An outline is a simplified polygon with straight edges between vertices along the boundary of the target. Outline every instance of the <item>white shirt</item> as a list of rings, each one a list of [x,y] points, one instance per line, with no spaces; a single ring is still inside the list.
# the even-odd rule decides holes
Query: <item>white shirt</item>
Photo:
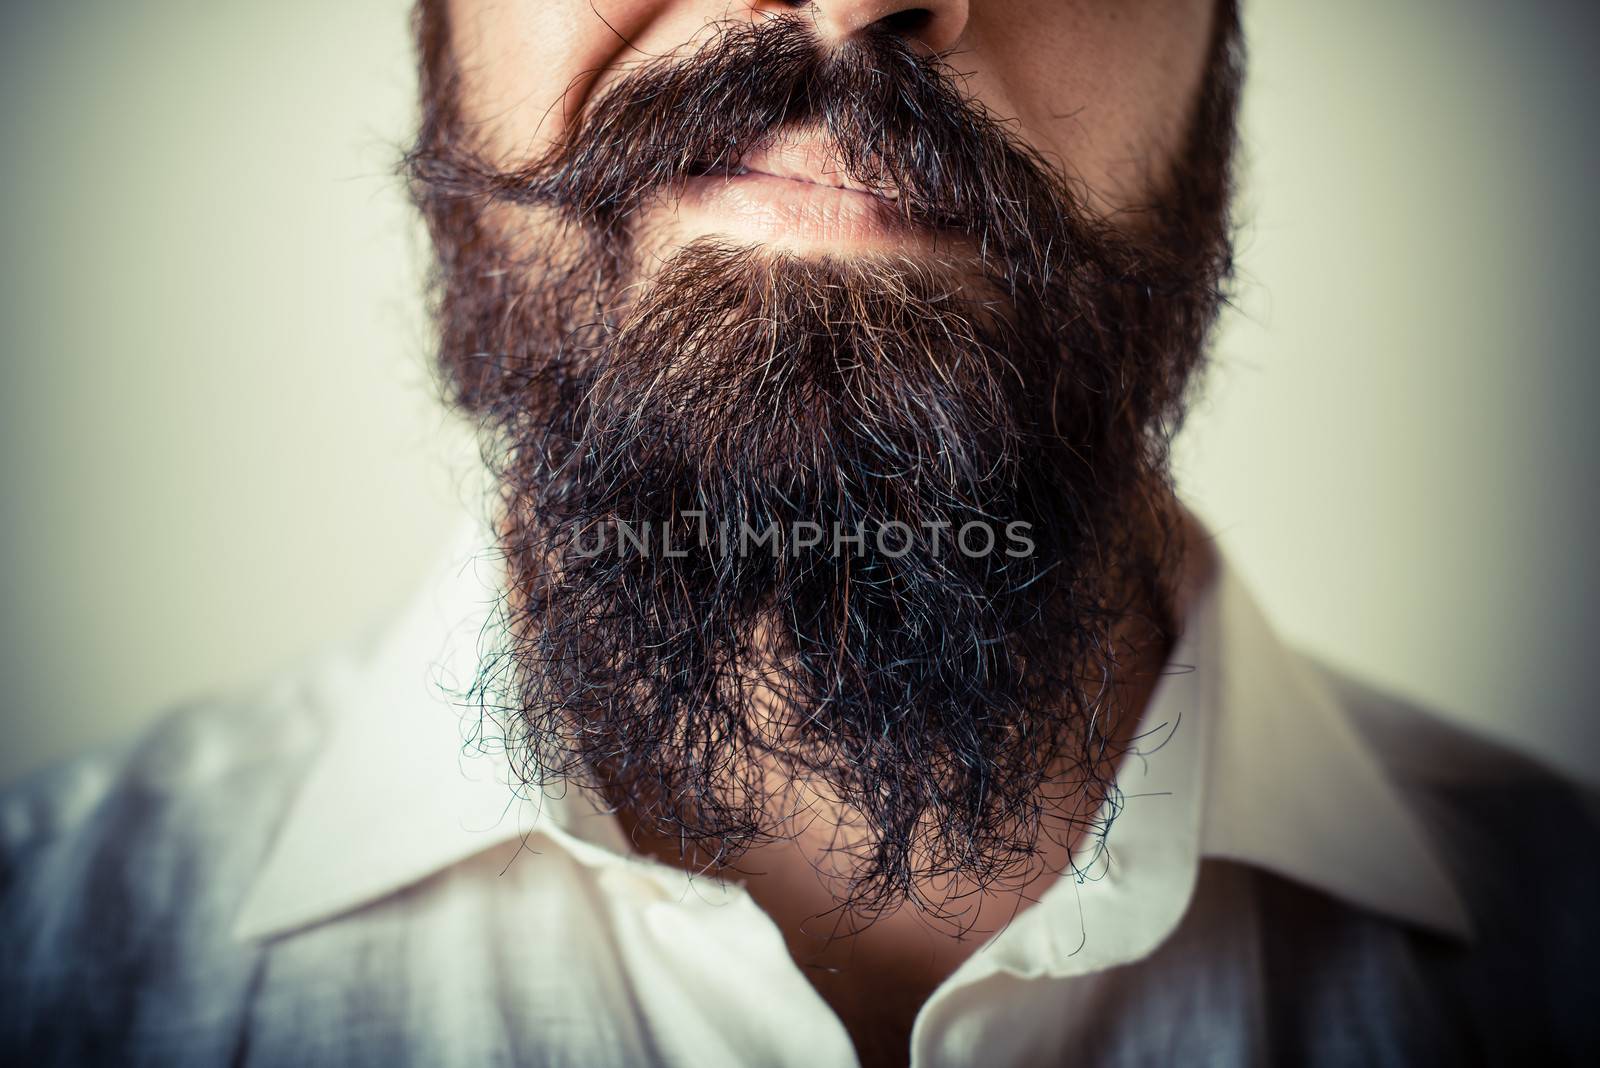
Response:
[[[0,1010],[0,1050],[59,1051],[60,1062],[136,1047],[154,1063],[667,1065],[855,1065],[847,1031],[791,959],[780,932],[740,885],[694,876],[633,853],[617,822],[578,792],[529,798],[513,792],[504,761],[468,743],[474,723],[450,697],[469,683],[499,575],[463,550],[383,639],[361,654],[341,653],[230,706],[185,712],[130,750],[93,757],[6,798],[4,865],[29,877],[0,885],[6,986],[22,1009]],[[1270,1063],[1333,1043],[1331,1063],[1362,1063],[1426,1030],[1431,1049],[1451,1033],[1444,1013],[1403,1008],[1435,991],[1415,976],[1468,957],[1474,925],[1437,834],[1402,778],[1458,775],[1501,761],[1458,733],[1421,719],[1356,712],[1335,676],[1280,641],[1226,560],[1215,558],[1208,580],[1187,594],[1182,634],[1137,731],[1147,741],[1118,774],[1125,805],[1110,828],[1105,863],[1085,878],[1062,877],[938,986],[916,1018],[909,1061],[920,1067],[1054,1063]],[[141,990],[99,1021],[83,1007],[84,984],[111,996],[133,982]],[[1287,907],[1322,919],[1282,921]]]

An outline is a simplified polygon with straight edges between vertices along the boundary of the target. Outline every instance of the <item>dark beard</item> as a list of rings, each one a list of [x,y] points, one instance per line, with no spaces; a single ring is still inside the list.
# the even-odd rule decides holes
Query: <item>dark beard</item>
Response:
[[[939,875],[984,887],[1029,873],[1044,835],[1104,834],[1113,799],[1112,701],[1127,643],[1168,637],[1166,587],[1173,561],[1166,451],[1229,271],[1225,204],[1238,70],[1235,19],[1224,11],[1190,146],[1136,238],[1094,221],[1041,161],[951,87],[940,65],[883,36],[823,56],[800,22],[732,27],[690,59],[643,67],[598,100],[561,149],[521,170],[500,174],[474,157],[456,115],[442,19],[422,11],[426,122],[410,171],[439,255],[437,299],[446,383],[457,406],[479,419],[503,496],[502,544],[510,578],[502,619],[473,695],[500,725],[528,783],[587,785],[699,862],[722,865],[789,826],[789,782],[807,782],[851,815],[841,904],[859,914],[895,907]],[[629,224],[654,199],[800,121],[829,131],[852,177],[896,189],[907,219],[965,237],[978,254],[965,268],[886,257],[844,263],[696,240],[637,287]],[[815,523],[821,542],[755,548],[726,532],[792,530]],[[975,554],[954,540],[965,528],[986,528]],[[650,531],[650,549],[619,533]]]

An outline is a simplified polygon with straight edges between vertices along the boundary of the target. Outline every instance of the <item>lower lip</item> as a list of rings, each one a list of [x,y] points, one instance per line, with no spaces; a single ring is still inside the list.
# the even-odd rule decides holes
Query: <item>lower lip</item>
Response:
[[[869,193],[754,172],[733,175],[708,175],[691,179],[684,187],[678,206],[679,219],[702,231],[724,233],[733,237],[795,247],[885,249],[922,243],[922,232],[902,218],[892,201]]]

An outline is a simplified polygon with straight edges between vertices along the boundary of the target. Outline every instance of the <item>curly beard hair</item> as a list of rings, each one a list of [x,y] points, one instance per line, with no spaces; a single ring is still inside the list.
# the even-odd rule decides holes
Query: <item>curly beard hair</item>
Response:
[[[953,875],[982,889],[1028,875],[1046,838],[1102,840],[1116,807],[1112,695],[1129,642],[1169,639],[1168,585],[1175,556],[1167,452],[1230,272],[1226,202],[1240,64],[1236,18],[1225,4],[1187,149],[1134,237],[1092,217],[1065,181],[952,84],[943,63],[878,35],[827,53],[795,19],[729,26],[689,57],[654,61],[622,77],[547,156],[505,172],[477,155],[460,112],[443,11],[424,2],[418,16],[426,112],[408,172],[436,249],[435,298],[444,385],[454,406],[477,420],[501,494],[498,528],[509,581],[472,696],[497,726],[526,784],[584,786],[708,867],[791,832],[803,791],[845,814],[835,846],[841,908],[872,916],[910,899],[937,913],[925,888]],[[710,239],[691,241],[647,274],[639,263],[636,220],[693,176],[723,171],[776,132],[802,123],[824,130],[852,178],[891,190],[905,219],[964,239],[971,257],[804,257]],[[726,532],[792,530],[800,522],[828,532],[817,544],[729,545]],[[965,552],[955,534],[971,523],[990,530],[989,552]],[[1026,530],[1031,552],[993,544],[994,530]],[[622,528],[651,531],[653,551],[619,535]]]

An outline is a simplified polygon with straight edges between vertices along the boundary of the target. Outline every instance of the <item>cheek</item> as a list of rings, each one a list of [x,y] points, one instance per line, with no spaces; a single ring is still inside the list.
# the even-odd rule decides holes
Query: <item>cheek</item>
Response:
[[[975,19],[969,33],[972,63],[957,56],[955,66],[968,72],[967,89],[999,117],[1014,120],[1016,132],[1064,174],[1082,184],[1092,208],[1106,214],[1148,202],[1181,149],[1209,57],[1216,0],[1000,0],[984,10],[989,18]],[[1029,33],[1017,33],[1019,24],[1028,24]]]
[[[744,0],[724,0],[723,4],[677,4],[651,0],[448,0],[453,50],[463,79],[462,105],[466,120],[477,128],[480,148],[498,165],[518,164],[541,154],[560,138],[587,101],[637,64],[678,51],[689,50],[713,32],[716,21],[752,17]]]
[[[589,72],[613,63],[620,43],[615,35],[602,34],[604,26],[587,3],[564,0],[449,0],[452,51],[461,77],[460,104],[469,127],[475,130],[478,146],[500,165],[535,153],[565,129],[568,100],[579,101]],[[595,8],[624,8],[638,5],[596,0]],[[627,12],[618,10],[610,14],[623,18]]]

